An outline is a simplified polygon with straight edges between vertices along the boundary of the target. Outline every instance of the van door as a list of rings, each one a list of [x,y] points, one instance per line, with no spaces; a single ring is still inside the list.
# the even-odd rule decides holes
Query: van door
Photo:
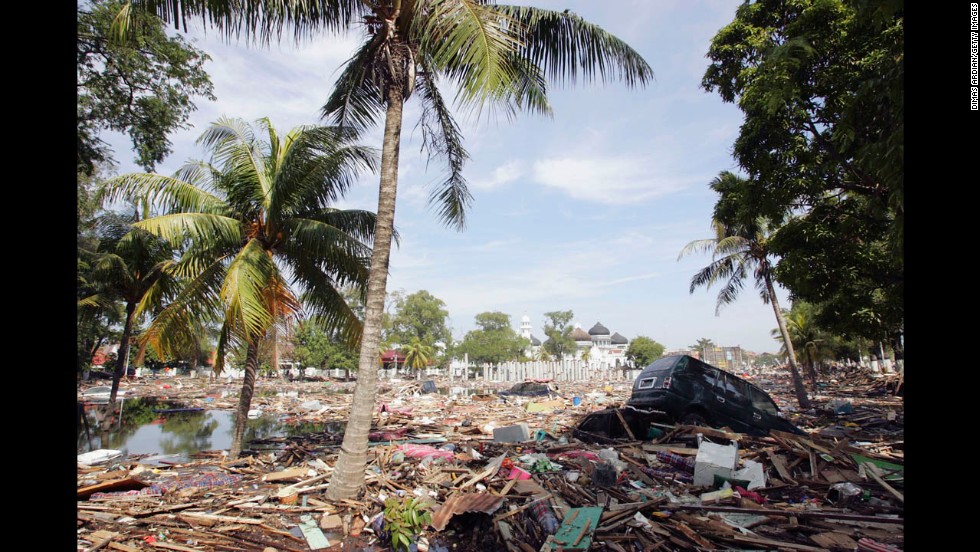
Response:
[[[749,431],[753,410],[748,395],[748,387],[744,381],[731,374],[722,372],[723,378],[720,382],[722,386],[722,390],[716,397],[718,411],[720,415],[719,423],[727,425],[733,430],[740,433]]]

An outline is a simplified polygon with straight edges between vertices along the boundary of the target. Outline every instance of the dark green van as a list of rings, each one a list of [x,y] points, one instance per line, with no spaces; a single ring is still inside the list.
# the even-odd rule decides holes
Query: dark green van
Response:
[[[687,355],[677,355],[658,359],[644,368],[634,382],[631,396],[626,405],[641,410],[650,411],[668,422],[696,425],[726,426],[737,432],[755,435],[766,435],[772,429],[800,434],[806,434],[790,422],[780,417],[778,407],[767,393],[755,385],[739,377]]]

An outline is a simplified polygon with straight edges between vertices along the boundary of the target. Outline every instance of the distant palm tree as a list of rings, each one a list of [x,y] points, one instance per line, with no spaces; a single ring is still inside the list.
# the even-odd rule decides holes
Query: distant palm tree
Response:
[[[420,370],[427,367],[433,355],[434,347],[424,343],[417,337],[413,337],[411,342],[406,346],[402,346],[401,351],[405,357],[405,364],[416,370]]]
[[[787,330],[794,347],[799,353],[807,374],[812,389],[816,389],[818,375],[817,374],[816,365],[828,356],[832,339],[829,335],[815,324],[812,307],[807,303],[798,302],[794,304],[792,309],[784,314]],[[773,338],[779,338],[780,332],[778,328],[772,330]],[[784,343],[781,350],[781,354],[788,354]]]
[[[746,279],[752,277],[764,303],[772,305],[786,349],[795,392],[800,408],[809,410],[810,402],[796,362],[795,353],[777,298],[773,282],[773,267],[769,248],[770,226],[763,218],[748,216],[732,216],[728,210],[721,211],[723,201],[736,201],[739,193],[747,183],[745,179],[726,171],[712,181],[711,187],[722,196],[715,210],[713,225],[715,232],[714,238],[693,241],[686,245],[679,254],[679,259],[693,252],[712,253],[712,262],[692,277],[690,287],[691,294],[700,286],[709,287],[719,281],[724,283],[717,297],[716,316],[722,307],[734,301],[743,287]]]
[[[100,253],[95,262],[87,284],[96,292],[78,301],[79,314],[84,317],[96,314],[100,311],[113,311],[121,303],[124,311],[123,326],[111,387],[108,405],[109,413],[114,406],[120,382],[127,370],[130,353],[130,346],[139,321],[144,315],[161,306],[165,298],[175,291],[175,280],[169,270],[173,264],[174,249],[165,241],[144,230],[134,226],[138,221],[138,213],[134,210],[130,215],[108,214],[100,218]]]
[[[696,344],[690,346],[691,348],[700,352],[702,361],[707,362],[707,356],[706,352],[709,347],[713,349],[715,345],[711,339],[705,338],[701,338],[697,340]]]
[[[281,137],[266,118],[257,122],[258,131],[240,119],[221,118],[207,129],[198,141],[211,151],[214,164],[189,163],[173,177],[142,173],[123,175],[106,182],[109,198],[122,197],[154,202],[163,212],[136,225],[185,247],[177,271],[187,279],[178,296],[153,321],[142,341],[160,351],[185,350],[193,328],[203,320],[217,320],[221,325],[214,370],[220,374],[229,346],[246,345],[245,372],[230,455],[236,458],[240,452],[259,362],[259,344],[279,324],[284,330],[305,307],[310,321],[332,331],[337,329],[352,345],[360,338],[361,324],[344,299],[341,286],[365,284],[370,248],[365,244],[374,237],[375,215],[366,211],[338,210],[329,205],[344,194],[361,170],[375,167],[374,153],[351,143],[353,134],[333,127],[297,127]]]

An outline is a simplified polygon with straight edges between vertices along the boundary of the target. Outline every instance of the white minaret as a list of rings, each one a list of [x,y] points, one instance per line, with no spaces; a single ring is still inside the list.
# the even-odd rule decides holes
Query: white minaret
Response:
[[[521,337],[531,340],[531,322],[529,317],[525,314],[521,317],[520,332]]]

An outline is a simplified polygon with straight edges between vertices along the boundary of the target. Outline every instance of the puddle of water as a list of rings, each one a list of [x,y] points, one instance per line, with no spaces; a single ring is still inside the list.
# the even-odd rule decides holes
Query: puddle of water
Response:
[[[215,450],[226,450],[230,448],[235,424],[235,412],[228,410],[216,410],[160,413],[159,411],[178,409],[184,405],[150,399],[128,399],[122,403],[122,421],[107,432],[101,432],[93,411],[87,413],[90,431],[86,431],[83,423],[79,423],[77,450],[79,454],[99,449],[117,449],[128,455],[160,455],[160,459],[180,462],[196,452]],[[273,415],[247,420],[243,448],[249,448],[250,441],[295,435],[324,430],[324,424],[288,424]]]

